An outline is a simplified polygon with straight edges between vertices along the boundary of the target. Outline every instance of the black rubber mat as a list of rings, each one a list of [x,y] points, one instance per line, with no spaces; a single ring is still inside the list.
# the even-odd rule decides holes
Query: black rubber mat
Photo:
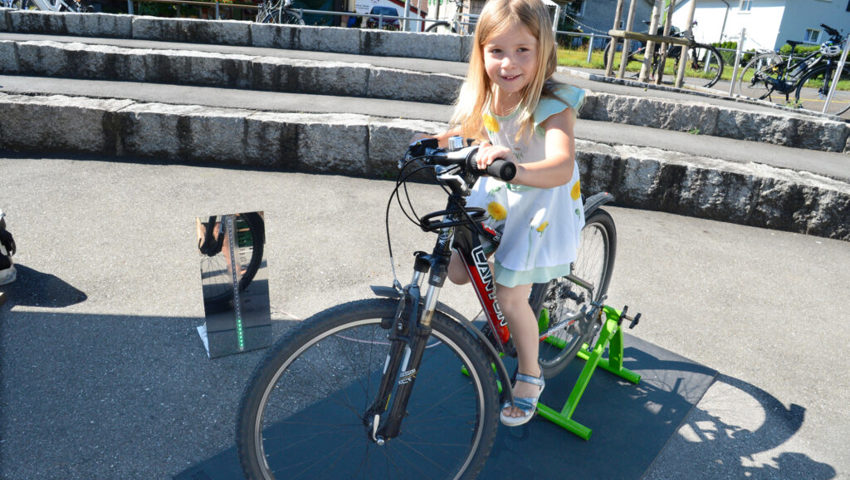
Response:
[[[593,376],[572,418],[593,430],[591,437],[586,441],[539,416],[525,426],[514,428],[500,427],[494,446],[479,479],[512,478],[533,479],[576,478],[636,479],[642,475],[714,381],[717,372],[652,344],[627,335],[625,339],[624,366],[642,376],[637,386],[599,368]],[[242,478],[234,446],[178,474],[174,480],[229,480]],[[562,408],[585,362],[576,359],[560,376],[548,380],[541,402],[558,411]]]

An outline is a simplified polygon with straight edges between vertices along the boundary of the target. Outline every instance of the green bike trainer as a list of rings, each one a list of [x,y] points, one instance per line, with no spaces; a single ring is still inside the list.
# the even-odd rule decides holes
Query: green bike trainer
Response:
[[[537,412],[544,418],[556,424],[586,440],[590,437],[592,430],[572,419],[573,414],[593,374],[598,366],[618,376],[635,384],[639,383],[641,376],[623,367],[623,336],[621,322],[622,312],[608,306],[602,306],[606,319],[596,345],[592,351],[588,351],[588,345],[584,344],[576,356],[586,361],[585,365],[562,410],[559,412],[541,403],[537,404]],[[548,312],[544,309],[541,313],[540,323],[548,324]],[[609,351],[609,358],[601,358],[607,346]]]

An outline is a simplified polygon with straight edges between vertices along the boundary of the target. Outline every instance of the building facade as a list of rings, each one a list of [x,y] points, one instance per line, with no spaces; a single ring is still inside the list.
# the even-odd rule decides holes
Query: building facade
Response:
[[[673,25],[685,30],[688,11],[692,1],[696,1],[694,19],[698,22],[693,31],[698,42],[709,43],[739,40],[742,29],[747,29],[743,46],[744,50],[777,50],[789,40],[818,44],[829,38],[820,24],[825,24],[846,34],[850,33],[850,0],[688,0],[677,5],[673,18]]]

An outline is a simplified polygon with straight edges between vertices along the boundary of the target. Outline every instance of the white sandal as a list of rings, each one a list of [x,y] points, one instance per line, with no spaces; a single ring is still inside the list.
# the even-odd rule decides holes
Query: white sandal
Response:
[[[502,424],[511,427],[523,425],[531,420],[535,414],[539,398],[545,386],[542,373],[540,377],[535,377],[519,373],[516,373],[516,380],[535,385],[540,387],[536,397],[514,397],[514,402],[505,402],[500,412],[500,420]],[[516,417],[505,415],[505,410],[512,406],[516,407],[521,410],[525,415]]]

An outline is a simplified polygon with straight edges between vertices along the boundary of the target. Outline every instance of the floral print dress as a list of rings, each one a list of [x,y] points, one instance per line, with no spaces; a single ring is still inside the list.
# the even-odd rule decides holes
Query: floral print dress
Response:
[[[496,282],[506,287],[545,282],[569,273],[570,265],[575,259],[584,218],[579,179],[579,170],[576,162],[571,178],[566,184],[552,188],[538,188],[511,184],[491,177],[481,177],[474,186],[466,204],[485,208],[488,213],[485,223],[490,227],[502,232],[501,242],[494,255],[495,276]],[[519,163],[540,161],[544,158],[544,130],[540,125],[549,117],[568,108],[578,110],[584,99],[584,90],[561,84],[554,91],[558,98],[542,97],[534,114],[534,131],[527,143],[517,143],[515,139],[520,127],[517,121],[517,111],[505,117],[486,112],[484,122],[491,144],[510,147]]]

